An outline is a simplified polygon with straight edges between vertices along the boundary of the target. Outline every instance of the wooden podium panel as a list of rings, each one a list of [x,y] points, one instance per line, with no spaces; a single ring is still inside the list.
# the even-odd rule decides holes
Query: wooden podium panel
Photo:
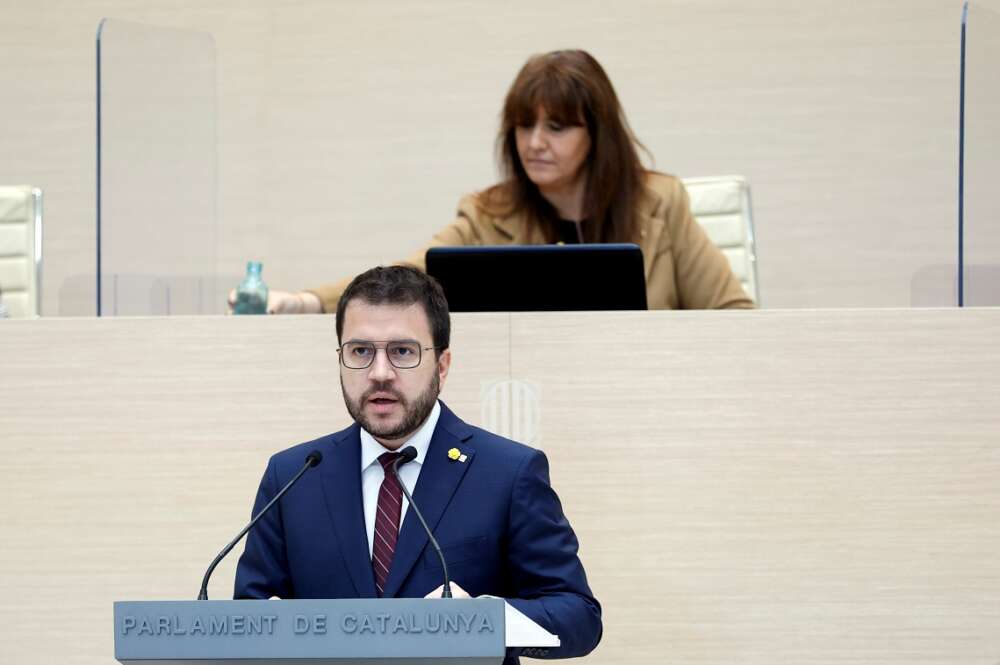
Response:
[[[608,618],[604,642],[592,660],[598,663],[797,663],[1000,663],[1000,458],[1000,310],[910,310],[788,311],[677,313],[651,319],[640,315],[519,315],[512,323],[512,374],[542,386],[540,445],[552,456],[554,481],[583,544],[583,560]]]
[[[463,419],[524,437],[551,456],[553,481],[582,542],[581,554],[605,614],[605,640],[587,662],[598,664],[723,663],[1000,663],[1000,485],[1000,309],[453,315],[454,362],[443,397]],[[200,317],[149,319],[52,319],[0,322],[0,476],[5,502],[0,560],[0,655],[5,663],[112,663],[110,626],[113,599],[193,599],[207,562],[245,522],[266,458],[279,449],[343,427],[348,421],[339,390],[332,317]],[[209,597],[230,595],[235,555],[216,571]]]

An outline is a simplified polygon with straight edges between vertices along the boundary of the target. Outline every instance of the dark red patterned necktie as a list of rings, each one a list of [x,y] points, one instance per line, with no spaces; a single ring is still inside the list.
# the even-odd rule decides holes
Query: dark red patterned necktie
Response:
[[[384,453],[378,459],[385,473],[378,495],[372,555],[372,562],[378,596],[382,597],[386,581],[388,577],[398,536],[402,504],[402,488],[392,472],[392,466],[399,453]]]

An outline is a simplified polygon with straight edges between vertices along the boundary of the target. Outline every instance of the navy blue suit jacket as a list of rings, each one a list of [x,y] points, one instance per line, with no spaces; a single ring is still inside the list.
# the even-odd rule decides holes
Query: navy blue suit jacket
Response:
[[[466,424],[443,405],[413,496],[443,550],[452,579],[473,596],[487,594],[502,597],[546,630],[559,636],[562,646],[548,651],[547,658],[587,655],[598,643],[602,635],[601,610],[590,589],[578,555],[578,541],[550,484],[547,459],[541,452]],[[255,515],[302,466],[309,451],[318,450],[324,455],[321,465],[307,473],[250,532],[236,574],[234,598],[375,598],[376,592],[363,515],[359,425],[274,454],[264,472],[253,510]],[[441,565],[414,513],[406,511],[383,596],[388,597],[423,597],[442,584]],[[447,452],[455,447],[468,457],[465,462],[449,460]]]

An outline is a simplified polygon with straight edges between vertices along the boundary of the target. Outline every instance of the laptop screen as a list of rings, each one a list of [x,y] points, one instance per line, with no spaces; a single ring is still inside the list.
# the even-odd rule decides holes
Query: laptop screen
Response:
[[[647,310],[643,258],[640,248],[634,244],[582,244],[578,245],[530,245],[439,247],[429,249],[426,254],[426,271],[442,284],[451,312],[523,311]]]

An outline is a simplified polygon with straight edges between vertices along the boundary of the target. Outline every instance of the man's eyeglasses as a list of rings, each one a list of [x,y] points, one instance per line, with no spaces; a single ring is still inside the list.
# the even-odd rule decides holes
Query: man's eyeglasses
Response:
[[[421,364],[423,350],[436,350],[438,347],[421,347],[420,343],[415,341],[393,341],[380,344],[359,341],[346,343],[337,349],[343,366],[350,369],[366,369],[373,363],[378,350],[383,349],[390,364],[397,369],[413,369]]]

